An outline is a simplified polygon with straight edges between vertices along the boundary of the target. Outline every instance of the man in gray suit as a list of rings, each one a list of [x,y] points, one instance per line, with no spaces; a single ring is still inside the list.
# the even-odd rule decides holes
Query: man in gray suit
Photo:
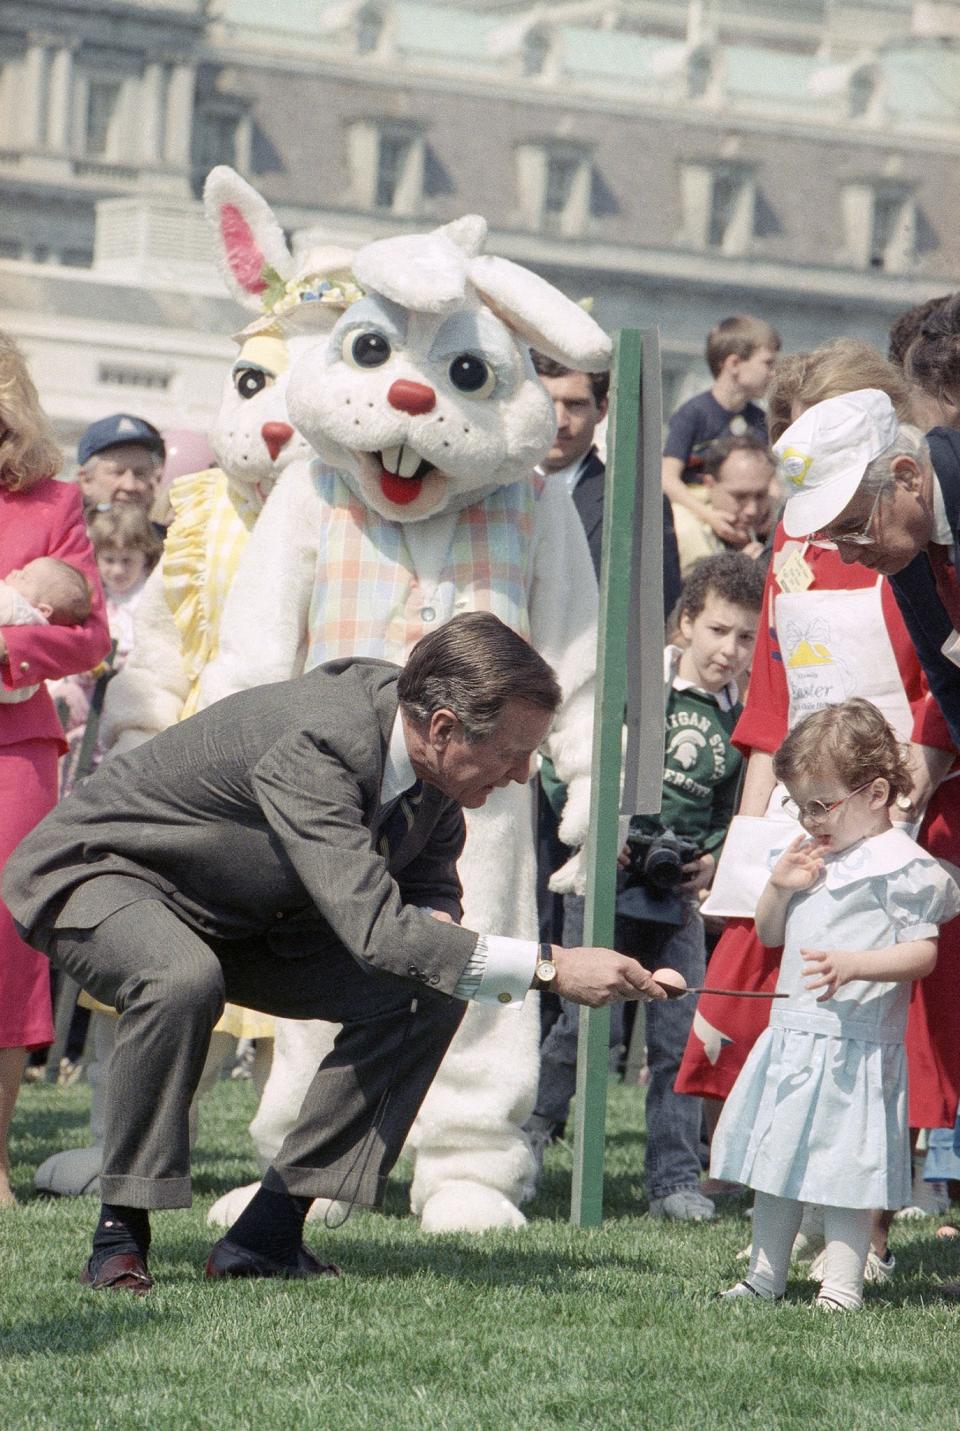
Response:
[[[344,1025],[333,1050],[319,1068],[297,1120],[252,1202],[210,1255],[207,1276],[313,1276],[337,1271],[319,1263],[301,1242],[305,1212],[317,1195],[375,1205],[469,998],[519,1005],[528,989],[552,984],[561,995],[590,1005],[663,995],[639,964],[610,950],[553,948],[462,929],[457,860],[464,841],[463,807],[481,806],[493,788],[528,780],[531,756],[544,740],[561,694],[553,673],[529,645],[489,613],[456,617],[418,643],[403,670],[375,660],[341,660],[294,680],[237,694],[105,765],[29,835],[7,863],[3,894],[24,937],[120,1016],[107,1088],[101,1217],[81,1280],[93,1287],[148,1292],[149,1209],[190,1205],[187,1117],[214,1025],[226,1000],[284,1017],[325,1019]]]

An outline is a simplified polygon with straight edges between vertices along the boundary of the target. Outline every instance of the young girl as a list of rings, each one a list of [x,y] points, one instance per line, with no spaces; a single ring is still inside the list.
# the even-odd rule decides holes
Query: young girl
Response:
[[[938,926],[960,913],[960,891],[944,869],[889,820],[889,805],[910,789],[910,775],[893,732],[875,706],[855,698],[816,712],[797,725],[774,756],[774,774],[784,783],[807,836],[798,837],[778,858],[758,904],[755,925],[764,946],[784,946],[777,989],[790,997],[774,1004],[769,1027],[754,1046],[725,1105],[713,1142],[711,1175],[742,1182],[756,1190],[752,1254],[746,1277],[721,1297],[776,1300],[782,1296],[804,1202],[824,1205],[826,1246],[824,1276],[816,1304],[827,1309],[859,1309],[874,1208],[896,1208],[908,1201],[911,1185],[904,1036],[911,981],[925,976],[936,964]]]
[[[100,712],[107,682],[126,660],[133,646],[135,612],[148,577],[163,548],[145,512],[139,506],[119,506],[94,514],[88,528],[106,598],[107,615],[113,644],[112,653],[98,669],[51,683],[51,692],[61,715],[69,748],[61,765],[60,796],[67,795],[75,782],[91,773],[103,756],[98,737]]]

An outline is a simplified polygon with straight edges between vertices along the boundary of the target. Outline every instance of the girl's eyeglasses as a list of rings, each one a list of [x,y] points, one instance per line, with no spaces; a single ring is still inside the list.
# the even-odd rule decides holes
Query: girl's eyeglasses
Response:
[[[812,533],[809,539],[811,545],[821,548],[835,550],[839,545],[856,546],[868,546],[873,544],[875,540],[872,530],[878,507],[887,488],[881,488],[876,496],[868,517],[862,526],[853,530],[844,532],[836,532],[828,528]]]
[[[785,796],[781,802],[782,809],[793,818],[812,823],[820,823],[831,813],[855,795],[867,789],[874,781],[870,780],[856,789],[834,801],[829,803],[814,799],[801,805],[790,796]]]

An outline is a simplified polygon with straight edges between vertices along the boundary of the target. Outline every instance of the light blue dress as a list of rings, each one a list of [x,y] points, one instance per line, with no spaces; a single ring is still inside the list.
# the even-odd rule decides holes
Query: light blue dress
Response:
[[[813,888],[793,896],[788,907],[784,949],[777,989],[790,997],[773,1002],[770,1024],[753,1048],[727,1100],[713,1138],[710,1175],[741,1182],[759,1191],[806,1202],[849,1208],[898,1208],[910,1202],[911,1182],[904,1037],[910,993],[910,983],[852,981],[823,1003],[803,986],[801,949],[882,949],[895,943],[937,937],[938,927],[960,913],[960,890],[945,869],[899,829],[892,829],[825,860],[825,872]]]

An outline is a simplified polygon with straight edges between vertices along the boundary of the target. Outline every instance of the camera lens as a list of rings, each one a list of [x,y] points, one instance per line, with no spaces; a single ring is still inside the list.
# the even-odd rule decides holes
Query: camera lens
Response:
[[[649,850],[644,865],[644,876],[650,885],[659,889],[671,889],[683,879],[683,868],[681,858],[676,850],[657,841]]]

